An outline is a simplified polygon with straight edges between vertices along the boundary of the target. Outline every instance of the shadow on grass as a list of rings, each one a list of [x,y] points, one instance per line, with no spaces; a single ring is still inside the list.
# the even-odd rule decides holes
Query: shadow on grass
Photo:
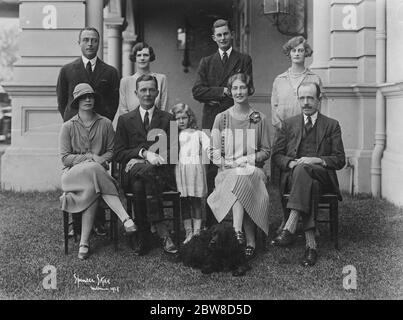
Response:
[[[157,248],[145,257],[137,257],[127,245],[121,229],[119,250],[115,252],[107,237],[92,237],[91,242],[92,254],[87,261],[77,260],[78,243],[70,242],[68,256],[64,255],[63,244],[62,216],[58,199],[60,192],[30,193],[0,192],[0,298],[5,299],[401,299],[403,295],[402,287],[403,265],[402,235],[403,211],[384,200],[376,200],[364,194],[353,198],[346,194],[340,205],[340,251],[336,251],[329,239],[328,227],[321,225],[318,241],[320,257],[316,266],[308,269],[300,266],[298,262],[304,250],[304,240],[301,235],[295,245],[286,249],[267,247],[252,263],[253,268],[245,277],[235,278],[229,273],[218,273],[204,276],[200,271],[187,268]],[[277,190],[270,190],[271,202],[270,218],[271,216],[270,238],[274,236],[274,230],[281,222],[281,210]],[[357,270],[357,290],[348,291],[343,288],[343,267],[353,265]],[[57,290],[45,290],[43,286],[44,275],[41,270],[48,265],[56,266]],[[93,283],[77,283],[76,278],[91,280],[104,277],[105,284],[97,287],[111,290],[92,290],[98,286]]]

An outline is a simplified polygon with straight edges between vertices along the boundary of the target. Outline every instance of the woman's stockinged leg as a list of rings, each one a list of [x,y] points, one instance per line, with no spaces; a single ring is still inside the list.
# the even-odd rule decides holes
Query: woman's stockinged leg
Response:
[[[112,211],[116,213],[116,214],[122,222],[128,218],[130,217],[124,208],[118,196],[102,194],[103,199]]]
[[[112,195],[107,195],[103,194],[102,197],[105,202],[109,207],[118,217],[124,224],[125,228],[131,228],[135,225],[133,221],[124,208],[118,196]]]
[[[255,235],[256,227],[254,223],[247,213],[244,216],[244,226],[246,241],[246,245],[255,248],[256,244]]]
[[[82,227],[81,234],[80,245],[88,245],[89,241],[89,237],[93,226],[96,213],[98,204],[98,200],[96,200],[95,202],[82,213]]]
[[[242,231],[242,228],[244,216],[244,209],[242,205],[239,201],[236,201],[233,206],[232,208],[233,214],[233,226],[236,232],[241,231]]]

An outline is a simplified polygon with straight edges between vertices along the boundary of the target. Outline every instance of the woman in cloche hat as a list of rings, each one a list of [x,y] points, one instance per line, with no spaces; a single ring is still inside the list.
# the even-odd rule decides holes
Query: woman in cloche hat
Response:
[[[61,181],[63,193],[61,197],[62,210],[72,213],[82,213],[82,224],[78,258],[83,260],[89,257],[89,236],[92,229],[98,203],[101,197],[105,202],[124,224],[126,233],[132,233],[136,231],[136,226],[125,210],[119,198],[116,182],[107,172],[108,164],[112,160],[114,141],[114,131],[111,121],[95,112],[97,97],[91,86],[86,83],[80,83],[75,88],[73,94],[74,99],[71,104],[72,108],[78,109],[78,114],[63,124],[60,134],[60,153],[62,162],[64,166]]]

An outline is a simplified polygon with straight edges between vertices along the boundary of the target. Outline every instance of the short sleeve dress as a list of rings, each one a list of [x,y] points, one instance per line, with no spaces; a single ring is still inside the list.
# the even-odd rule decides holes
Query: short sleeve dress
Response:
[[[179,143],[180,147],[178,164],[175,167],[175,174],[178,191],[181,193],[181,197],[205,197],[207,193],[206,169],[205,166],[208,162],[208,150],[210,146],[210,138],[203,131],[192,129],[185,129],[180,132],[179,137]]]

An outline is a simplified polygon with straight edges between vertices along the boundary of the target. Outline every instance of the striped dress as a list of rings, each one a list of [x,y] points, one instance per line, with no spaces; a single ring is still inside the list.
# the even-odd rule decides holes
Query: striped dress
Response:
[[[255,123],[248,117],[244,119],[235,119],[232,107],[222,113],[218,114],[215,120],[212,132],[213,148],[222,150],[222,155],[227,162],[234,161],[243,156],[254,154],[256,157],[256,166],[248,164],[246,167],[240,167],[234,168],[230,166],[221,166],[215,179],[215,189],[208,198],[207,201],[218,222],[221,222],[231,211],[232,207],[236,201],[240,202],[254,223],[268,235],[269,217],[269,196],[266,187],[266,177],[262,169],[258,167],[269,158],[270,154],[269,134],[264,115],[260,114],[260,120]],[[251,110],[249,116],[257,111]]]

